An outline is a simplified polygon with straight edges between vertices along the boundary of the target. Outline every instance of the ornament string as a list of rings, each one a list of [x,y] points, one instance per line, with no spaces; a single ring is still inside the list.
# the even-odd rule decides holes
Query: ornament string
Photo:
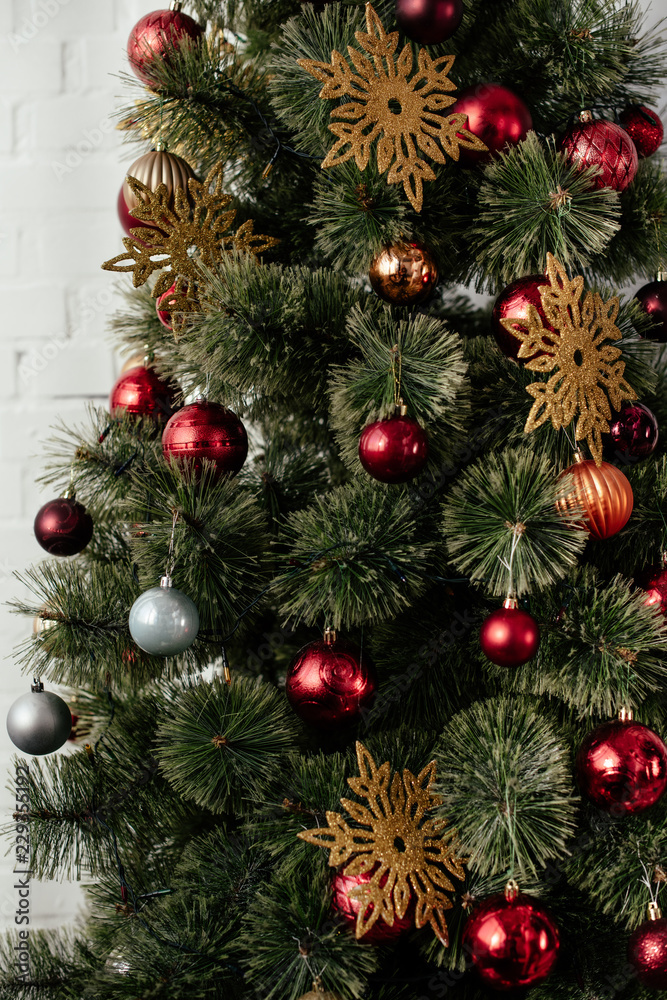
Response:
[[[646,886],[649,892],[651,905],[658,907],[658,898],[662,883],[662,879],[654,878],[652,881],[649,871],[640,854],[640,849],[638,845],[638,858],[643,871],[643,876],[637,880],[641,883]]]
[[[170,577],[172,576],[175,564],[175,556],[174,552],[175,542],[175,531],[179,516],[179,512],[175,507],[172,511],[172,525],[167,560],[165,577]]]
[[[401,393],[402,363],[402,357],[398,344],[395,344],[391,349],[390,353],[391,357],[391,371],[393,382],[394,405],[397,409],[402,404]]]
[[[515,599],[514,574],[514,560],[518,544],[525,531],[525,525],[518,521],[516,524],[512,525],[508,522],[507,526],[512,528],[512,539],[510,551],[509,561],[500,556],[497,557],[499,561],[508,571],[508,599]]]

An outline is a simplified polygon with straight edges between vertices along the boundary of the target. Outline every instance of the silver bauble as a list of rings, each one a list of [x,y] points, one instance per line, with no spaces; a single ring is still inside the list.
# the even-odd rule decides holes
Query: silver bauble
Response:
[[[66,702],[55,693],[32,687],[31,691],[19,697],[11,706],[7,715],[7,731],[14,745],[24,753],[37,756],[51,753],[63,746],[69,737],[72,729],[72,717]]]
[[[166,657],[176,655],[190,647],[197,637],[199,626],[199,618],[196,606],[188,596],[172,586],[170,577],[164,577],[159,587],[152,588],[140,595],[131,608],[129,619],[129,629],[133,639],[140,648],[149,654]]]

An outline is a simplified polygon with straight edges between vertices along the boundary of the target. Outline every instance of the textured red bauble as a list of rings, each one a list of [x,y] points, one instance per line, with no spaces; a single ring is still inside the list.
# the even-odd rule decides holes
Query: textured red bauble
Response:
[[[480,162],[489,162],[495,154],[522,141],[533,126],[530,112],[522,100],[512,92],[499,84],[488,83],[475,85],[463,91],[454,105],[447,109],[448,114],[465,114],[467,118],[467,128],[476,136],[484,142],[488,150],[484,152],[461,147],[460,152],[461,162],[467,163]]]
[[[242,467],[247,456],[248,440],[244,426],[235,413],[221,405],[203,400],[198,400],[177,411],[168,421],[162,435],[163,456],[168,461],[173,457],[183,464],[191,465],[197,473],[201,473],[204,458],[215,462],[215,479],[224,474],[235,475]]]
[[[368,659],[354,643],[336,636],[334,632],[328,632],[323,640],[312,642],[301,649],[291,663],[286,677],[286,695],[295,713],[305,722],[314,726],[330,728],[358,720],[363,710],[370,707],[377,688],[375,672]]]
[[[86,509],[72,497],[61,497],[45,503],[37,513],[34,523],[34,531],[37,541],[50,555],[61,556],[70,556],[81,552],[89,543],[93,534],[93,521]]]
[[[477,973],[486,985],[498,990],[508,990],[535,985],[547,977],[556,963],[559,947],[559,931],[550,914],[538,901],[520,892],[513,898],[508,899],[505,894],[494,895],[475,907],[463,931],[462,944],[464,953],[469,956]]]
[[[635,579],[636,585],[646,591],[646,598],[644,602],[647,606],[658,606],[663,615],[667,616],[667,565],[661,563],[645,570],[638,574]]]
[[[591,182],[595,188],[609,187],[620,192],[626,189],[635,177],[638,166],[638,159],[636,147],[626,131],[611,121],[585,119],[578,122],[561,140],[561,149],[565,152],[567,162],[582,169],[598,165],[601,169]]]
[[[188,37],[196,44],[201,40],[203,29],[194,19],[179,10],[157,10],[143,16],[135,25],[129,35],[127,46],[128,59],[133,70],[139,79],[149,87],[160,82],[154,68],[155,63],[161,61],[168,62],[173,55],[178,52],[182,41]]]
[[[425,432],[418,422],[404,414],[400,413],[367,426],[362,433],[359,442],[359,458],[364,469],[374,478],[382,483],[395,484],[407,482],[422,471],[428,459],[428,440]]]
[[[556,502],[557,510],[574,516],[579,511],[583,511],[583,523],[590,534],[599,539],[607,539],[621,530],[628,521],[633,509],[633,495],[631,486],[626,476],[618,469],[609,463],[603,461],[599,467],[591,460],[581,459],[564,471],[560,476],[572,475],[574,483],[574,491]]]
[[[492,311],[492,332],[502,352],[508,357],[517,359],[522,340],[502,325],[502,320],[518,320],[527,321],[530,306],[537,310],[545,330],[556,334],[555,330],[547,321],[542,308],[540,288],[549,285],[548,277],[538,274],[531,274],[515,280],[506,287],[497,298]],[[539,357],[544,352],[540,352],[532,357]]]
[[[653,110],[641,105],[633,105],[626,108],[619,117],[621,125],[630,136],[634,143],[639,157],[644,158],[652,155],[657,151],[663,140],[664,129],[660,118]]]
[[[634,931],[628,942],[628,960],[633,967],[640,982],[648,988],[662,990],[667,989],[667,918],[659,917],[650,919]]]
[[[463,0],[396,0],[396,20],[401,31],[409,38],[423,45],[438,44],[452,36],[460,25],[463,14]]]
[[[650,336],[661,343],[667,342],[667,280],[658,279],[644,285],[636,292],[635,297],[643,309],[651,318],[654,324]]]
[[[611,456],[624,460],[638,461],[649,457],[657,446],[659,435],[657,420],[654,414],[642,403],[626,401],[621,404],[621,409],[610,422],[609,436],[605,435],[603,439]]]
[[[638,722],[618,719],[600,725],[585,738],[579,750],[576,761],[577,777],[582,795],[598,807],[619,815],[638,813],[652,806],[663,794],[667,785],[667,748],[661,738],[646,726]]]
[[[498,665],[508,667],[520,666],[535,656],[539,647],[540,635],[538,624],[529,613],[519,608],[513,600],[507,600],[503,606],[490,614],[483,623],[480,630],[480,642],[482,650],[489,660]]]
[[[355,931],[358,913],[361,905],[360,901],[354,898],[350,899],[348,893],[357,886],[369,883],[377,867],[370,872],[358,875],[347,875],[344,870],[339,871],[332,880],[332,891],[333,895],[332,904],[333,910],[340,916],[351,931]],[[394,940],[413,927],[415,903],[412,896],[408,905],[406,912],[402,918],[394,917],[394,922],[391,926],[380,917],[368,931],[360,939],[367,943],[378,944]],[[381,880],[382,887],[386,882],[388,875],[386,873]]]
[[[127,413],[133,416],[149,416],[160,422],[166,422],[173,413],[176,394],[175,389],[159,377],[151,367],[137,366],[120,376],[110,393],[109,408],[112,417],[119,417]]]

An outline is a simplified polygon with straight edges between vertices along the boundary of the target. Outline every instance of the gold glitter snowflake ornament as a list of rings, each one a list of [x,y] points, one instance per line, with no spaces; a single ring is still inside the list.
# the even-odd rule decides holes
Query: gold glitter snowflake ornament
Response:
[[[341,54],[334,49],[330,64],[301,58],[297,63],[324,85],[318,97],[325,99],[350,98],[350,102],[333,109],[330,118],[345,120],[329,124],[328,129],[338,138],[321,165],[323,169],[343,163],[354,157],[359,170],[365,170],[372,147],[377,140],[376,159],[379,172],[383,173],[389,168],[388,183],[403,183],[406,195],[417,212],[421,211],[423,200],[423,181],[436,179],[430,163],[419,156],[419,150],[436,163],[444,164],[446,152],[453,160],[458,160],[460,146],[483,151],[487,149],[484,143],[465,128],[467,115],[453,114],[445,117],[440,113],[456,101],[450,94],[457,88],[448,76],[455,59],[452,55],[432,59],[423,47],[418,52],[418,67],[412,76],[413,64],[412,47],[407,43],[396,60],[399,32],[387,33],[371,4],[366,3],[366,32],[355,32],[356,41],[373,60],[349,45],[348,51],[353,70]]]
[[[574,440],[586,440],[597,465],[602,463],[602,434],[609,431],[610,405],[618,412],[624,399],[637,399],[636,393],[624,378],[625,365],[621,350],[606,341],[620,339],[622,335],[615,323],[619,309],[619,300],[615,296],[605,303],[598,293],[587,292],[582,303],[583,277],[569,279],[562,265],[550,254],[547,254],[548,283],[539,288],[544,317],[553,330],[546,329],[536,307],[530,306],[526,320],[508,318],[501,321],[507,330],[522,341],[518,354],[519,359],[533,358],[524,365],[529,370],[545,373],[554,372],[548,381],[532,383],[525,390],[535,398],[524,429],[528,434],[550,419],[555,429],[567,427],[578,413]]]
[[[351,876],[371,874],[370,881],[356,886],[347,895],[360,901],[355,934],[359,939],[380,919],[392,927],[395,918],[403,919],[412,897],[416,899],[415,924],[418,929],[428,922],[443,945],[448,945],[448,931],[443,912],[454,905],[446,894],[456,891],[446,872],[461,880],[465,879],[464,860],[456,856],[450,843],[451,837],[443,834],[446,821],[435,821],[425,816],[441,800],[431,792],[436,772],[435,761],[430,762],[416,777],[408,770],[392,775],[388,761],[378,768],[367,749],[358,741],[356,747],[360,777],[348,778],[348,784],[358,797],[366,800],[367,806],[342,798],[341,803],[353,822],[352,826],[338,813],[326,812],[328,827],[300,832],[298,837],[312,844],[330,849],[329,864],[334,867],[345,865],[345,874]]]

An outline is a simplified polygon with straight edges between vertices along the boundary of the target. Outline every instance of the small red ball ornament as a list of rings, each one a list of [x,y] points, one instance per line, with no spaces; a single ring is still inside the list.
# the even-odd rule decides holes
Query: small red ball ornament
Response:
[[[355,644],[344,639],[338,639],[334,630],[326,629],[323,640],[311,642],[300,650],[290,665],[286,679],[286,695],[293,710],[306,724],[326,728],[333,728],[343,724],[357,721],[364,709],[370,707],[377,688],[375,672],[367,658]]]
[[[428,459],[428,439],[424,430],[416,420],[407,416],[405,404],[401,404],[393,416],[369,425],[362,432],[359,443],[359,458],[363,467],[372,477],[381,482],[389,484],[395,484],[407,482],[421,472]]]
[[[454,105],[448,109],[448,114],[465,114],[467,118],[467,128],[487,145],[487,152],[460,147],[460,158],[463,163],[489,162],[499,152],[524,140],[532,127],[532,118],[530,112],[524,102],[512,92],[499,84],[487,83],[473,86],[463,91]]]
[[[642,403],[625,401],[621,404],[621,408],[611,421],[607,444],[608,450],[611,456],[624,460],[640,461],[648,457],[654,452],[658,442],[659,432],[655,415]]]
[[[574,490],[555,504],[558,510],[564,513],[572,514],[583,510],[583,523],[590,534],[599,539],[607,539],[620,531],[628,521],[633,509],[633,495],[631,486],[627,478],[619,469],[604,460],[599,468],[593,460],[584,460],[577,455],[577,461],[560,475],[572,475],[574,482]]]
[[[631,720],[631,713],[623,712],[621,718],[600,725],[585,738],[578,752],[576,762],[577,778],[582,795],[598,807],[619,816],[641,812],[656,803],[667,787],[667,747],[659,736],[645,725]]]
[[[581,112],[580,121],[561,139],[561,149],[565,152],[567,161],[581,170],[594,166],[602,168],[592,181],[594,188],[609,187],[620,192],[626,189],[635,177],[638,166],[637,150],[631,138],[625,130],[611,121],[603,120],[593,120],[589,112]]]
[[[660,564],[651,567],[639,573],[635,579],[636,585],[646,591],[645,605],[658,607],[663,615],[667,616],[667,565],[664,561]]]
[[[534,274],[522,277],[512,282],[500,293],[494,305],[492,315],[492,332],[501,351],[508,357],[517,359],[522,340],[502,325],[502,320],[520,320],[527,321],[530,306],[534,307],[537,311],[545,329],[556,336],[556,332],[546,319],[542,308],[540,288],[550,284],[544,275]],[[533,357],[541,356],[541,352]]]
[[[139,79],[149,87],[160,82],[154,68],[155,62],[167,62],[179,51],[182,40],[190,38],[194,44],[199,43],[203,34],[203,29],[195,20],[177,8],[176,10],[157,10],[143,16],[135,25],[129,35],[127,46],[128,59],[133,70]]]
[[[649,919],[633,932],[628,943],[628,959],[641,983],[651,989],[662,990],[667,989],[667,919],[663,917],[657,904],[649,903]]]
[[[654,324],[650,337],[661,343],[667,342],[667,280],[664,280],[662,271],[656,280],[648,283],[643,286],[636,292],[635,297],[643,309],[651,318]]]
[[[37,513],[34,523],[34,531],[37,541],[51,556],[70,556],[81,552],[89,543],[93,534],[93,520],[83,505],[77,502],[72,492],[70,495],[58,498],[44,504]]]
[[[244,426],[235,413],[221,405],[201,399],[178,410],[168,421],[162,435],[163,458],[168,461],[173,457],[183,464],[192,465],[197,474],[201,473],[204,458],[215,462],[215,480],[223,474],[234,475],[239,472],[247,457],[248,441]]]
[[[125,413],[135,416],[149,416],[160,422],[166,422],[173,413],[176,394],[175,389],[160,378],[151,367],[138,366],[122,374],[115,384],[110,394],[109,409],[112,417],[120,417]]]
[[[550,914],[538,901],[508,886],[504,892],[490,897],[475,907],[463,931],[462,944],[464,952],[469,956],[477,973],[484,983],[494,989],[505,991],[534,985],[546,979],[556,963],[559,949],[559,931]]]
[[[409,38],[423,45],[438,44],[452,36],[459,26],[463,15],[463,0],[396,0],[396,20],[401,31]]]
[[[348,897],[349,892],[358,886],[369,883],[376,869],[374,868],[371,872],[359,875],[347,875],[343,869],[335,875],[332,881],[333,898],[332,903],[333,910],[339,915],[350,930],[354,933],[361,904],[358,899]],[[366,933],[362,935],[361,940],[367,943],[380,944],[394,940],[413,927],[415,903],[412,896],[405,914],[401,919],[394,915],[394,923],[390,926],[381,916]],[[386,873],[380,880],[381,887],[385,884],[388,877]]]
[[[500,608],[490,614],[483,623],[480,630],[480,642],[482,650],[490,661],[500,666],[515,667],[522,665],[535,656],[539,647],[540,635],[538,624],[529,613],[519,608],[516,599],[508,598]]]
[[[641,105],[633,105],[626,108],[619,116],[621,125],[630,136],[634,143],[639,157],[644,158],[652,155],[657,151],[663,140],[664,129],[660,118],[653,110]]]

